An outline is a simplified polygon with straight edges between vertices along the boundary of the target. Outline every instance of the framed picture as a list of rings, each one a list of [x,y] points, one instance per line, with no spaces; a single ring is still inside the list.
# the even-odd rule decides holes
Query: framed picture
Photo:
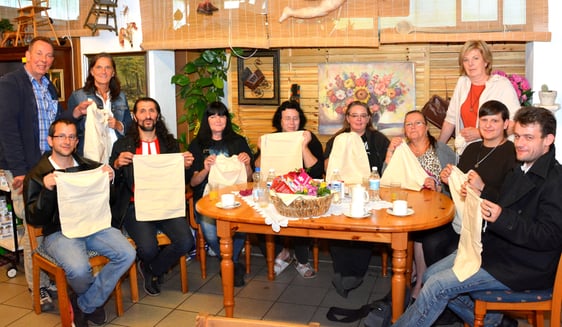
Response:
[[[372,120],[375,128],[388,136],[397,136],[403,134],[403,121],[405,113],[415,108],[415,77],[414,62],[374,62],[372,63],[353,63],[319,64],[318,68],[319,94],[319,134],[332,135],[343,126],[347,105],[354,101],[361,101],[367,104],[372,114]]]
[[[238,103],[244,105],[279,105],[279,94],[280,90],[279,81],[280,62],[278,50],[257,50],[255,51],[244,51],[243,56],[245,59],[238,57]]]
[[[146,61],[146,52],[126,52],[124,53],[110,53],[114,60],[116,65],[116,75],[119,79],[121,83],[121,90],[125,93],[130,110],[132,110],[135,102],[138,98],[147,96],[147,84]],[[88,76],[88,69],[90,61],[98,54],[87,54],[87,62],[85,66],[86,71],[84,76]]]
[[[58,97],[58,101],[62,102],[65,101],[64,77],[64,73],[63,69],[52,69],[48,71],[48,76],[51,82],[54,86],[56,89]]]

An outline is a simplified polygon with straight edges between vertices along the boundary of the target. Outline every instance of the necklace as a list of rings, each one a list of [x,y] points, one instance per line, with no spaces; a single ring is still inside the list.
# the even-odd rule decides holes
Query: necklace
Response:
[[[501,141],[490,151],[481,159],[480,158],[483,146],[483,141],[481,144],[480,150],[478,154],[476,163],[473,167],[478,168],[481,163],[486,159],[495,151],[497,147],[503,143],[503,140],[499,140]]]

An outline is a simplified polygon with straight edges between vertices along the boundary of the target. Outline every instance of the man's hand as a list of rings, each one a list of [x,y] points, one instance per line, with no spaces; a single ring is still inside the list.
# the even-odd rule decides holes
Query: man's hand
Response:
[[[119,168],[130,164],[131,164],[133,159],[133,153],[125,151],[120,153],[118,158],[115,160],[113,165],[115,169],[121,169]]]
[[[102,168],[102,171],[107,172],[109,176],[109,179],[110,181],[113,180],[114,176],[114,171],[109,165],[105,164]]]
[[[43,177],[43,183],[44,187],[50,191],[52,192],[56,185],[56,181],[54,173],[49,173]]]

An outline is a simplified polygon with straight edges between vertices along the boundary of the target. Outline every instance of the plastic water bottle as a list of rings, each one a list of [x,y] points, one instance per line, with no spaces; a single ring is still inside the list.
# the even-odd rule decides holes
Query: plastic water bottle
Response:
[[[272,168],[270,168],[268,173],[266,181],[266,186],[268,190],[269,190],[276,176],[275,174],[275,170]]]
[[[380,200],[379,192],[380,186],[380,178],[377,167],[373,165],[372,170],[372,171],[369,178],[369,195],[370,201],[376,201]]]
[[[256,167],[254,172],[252,175],[253,183],[252,197],[255,203],[257,203],[259,199],[259,189],[261,186],[260,187],[261,174],[260,167]]]
[[[331,176],[330,181],[330,189],[333,194],[332,201],[335,204],[339,204],[341,203],[343,198],[344,198],[344,183],[339,173],[339,169],[335,168]]]

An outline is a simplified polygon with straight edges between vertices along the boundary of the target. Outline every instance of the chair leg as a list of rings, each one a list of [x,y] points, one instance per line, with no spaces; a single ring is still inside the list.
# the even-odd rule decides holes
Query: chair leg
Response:
[[[132,303],[137,303],[139,300],[138,285],[137,274],[137,270],[136,261],[133,261],[133,262],[129,270],[129,279],[130,285],[131,299]]]
[[[179,264],[180,268],[181,288],[184,294],[188,292],[188,286],[187,267],[187,263],[186,261],[187,259],[185,255],[181,256],[179,260],[180,260]]]
[[[116,313],[118,317],[122,316],[124,312],[122,296],[122,291],[121,286],[123,277],[118,280],[118,281],[115,287],[114,293],[115,295],[115,299]]]
[[[40,270],[39,265],[34,261],[36,260],[32,260],[33,268],[32,266],[33,282],[33,304],[34,310],[36,314],[40,314],[41,312],[40,299],[40,290],[39,292],[40,284]]]
[[[63,327],[70,327],[73,323],[71,313],[71,307],[68,292],[66,280],[66,276],[63,270],[61,268],[55,275],[55,281],[57,286],[58,296],[59,310],[61,321]]]
[[[388,248],[386,245],[382,245],[381,247],[380,245],[381,253],[381,261],[382,273],[382,277],[388,277]]]
[[[475,314],[474,321],[474,327],[483,327],[484,325],[484,318],[487,310],[486,305],[486,303],[482,301],[475,301],[474,308],[474,316]]]

